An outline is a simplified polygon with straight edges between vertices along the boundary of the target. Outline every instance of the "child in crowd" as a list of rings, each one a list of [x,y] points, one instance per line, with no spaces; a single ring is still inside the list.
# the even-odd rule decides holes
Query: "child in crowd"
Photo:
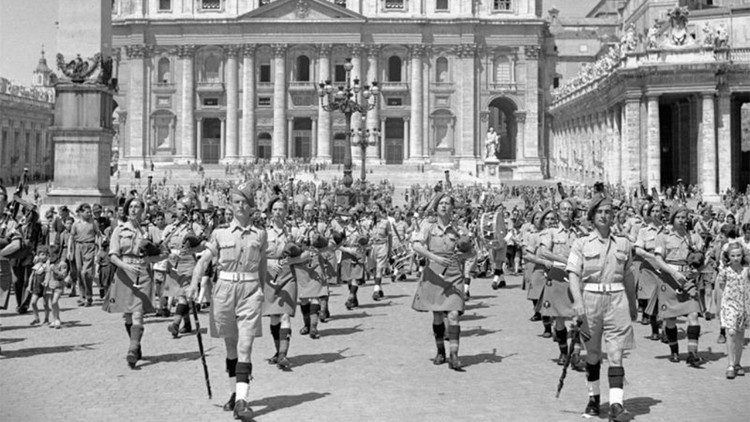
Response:
[[[37,254],[34,258],[34,264],[31,272],[27,290],[31,297],[31,304],[34,314],[34,318],[31,323],[32,326],[40,323],[38,303],[39,299],[43,299],[44,309],[45,313],[44,324],[49,324],[49,314],[50,310],[44,294],[45,290],[47,274],[49,267],[49,251],[46,245],[38,248]]]
[[[727,331],[727,343],[728,366],[726,370],[726,377],[731,380],[737,375],[741,376],[746,373],[740,363],[744,342],[744,330],[750,323],[750,271],[747,266],[746,254],[743,247],[738,242],[730,242],[724,254],[725,266],[721,268],[716,280],[717,285],[722,289],[721,307],[720,314],[721,327]]]
[[[45,297],[49,303],[52,310],[52,314],[53,320],[49,327],[59,329],[61,328],[59,300],[63,292],[64,285],[71,283],[69,269],[67,261],[62,256],[62,252],[58,246],[55,245],[50,248],[50,264],[48,274],[47,284],[45,292]]]

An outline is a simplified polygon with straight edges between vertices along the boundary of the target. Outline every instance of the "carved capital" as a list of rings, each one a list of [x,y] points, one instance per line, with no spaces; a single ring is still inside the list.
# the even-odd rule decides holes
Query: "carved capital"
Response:
[[[231,57],[236,58],[239,54],[241,50],[241,46],[239,45],[227,45],[223,47],[223,49],[224,53],[229,57]]]
[[[410,45],[409,47],[409,51],[412,57],[414,57],[419,58],[424,57],[426,51],[425,46],[421,44],[416,44],[418,45]]]
[[[111,51],[111,56],[113,59],[114,60],[119,62],[121,59],[121,51],[119,47],[113,47]]]
[[[274,53],[275,58],[276,57],[285,57],[287,46],[286,44],[272,44],[271,47]]]
[[[196,50],[196,46],[194,45],[182,45],[178,47],[178,49],[177,53],[180,58],[192,58],[194,55]]]
[[[477,44],[462,44],[454,47],[453,49],[453,53],[460,58],[470,58],[474,57],[477,52]]]
[[[352,57],[360,57],[363,52],[366,51],[366,45],[362,44],[346,44],[349,49],[351,53]]]
[[[135,44],[137,45],[133,45],[125,46],[126,54],[128,58],[144,58],[148,57],[152,50],[152,46],[146,45],[141,45]]]
[[[524,111],[516,111],[514,114],[517,123],[525,123],[527,113]]]
[[[330,54],[332,50],[332,45],[330,44],[316,44],[316,46],[319,57],[328,57]]]
[[[242,52],[243,56],[248,57],[253,57],[257,48],[258,47],[254,44],[246,44],[242,45]]]
[[[379,45],[368,45],[367,48],[367,54],[368,58],[372,58],[377,59],[379,56],[381,52],[381,46]]]
[[[489,117],[490,115],[489,111],[481,111],[480,114],[480,118],[481,122],[486,123],[489,121]]]
[[[532,46],[525,46],[524,48],[525,56],[527,59],[534,60],[538,59],[541,51],[541,47],[534,45],[530,45]]]

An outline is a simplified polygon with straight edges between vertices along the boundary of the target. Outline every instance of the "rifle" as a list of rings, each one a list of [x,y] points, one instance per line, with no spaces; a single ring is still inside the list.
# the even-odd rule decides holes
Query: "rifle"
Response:
[[[208,398],[211,399],[212,395],[208,369],[206,361],[201,331],[197,310],[195,304],[191,299],[190,304],[195,322],[196,330],[196,335],[198,342],[199,350],[203,367],[204,377],[208,394]]]
[[[572,339],[566,356],[561,375],[558,382],[556,394],[556,398],[559,398],[562,389],[564,385],[564,381],[567,375],[567,371],[570,365],[572,356],[574,352],[575,345],[589,340],[591,336],[588,330],[588,325],[586,322],[585,315],[577,320],[575,325],[571,329]]]

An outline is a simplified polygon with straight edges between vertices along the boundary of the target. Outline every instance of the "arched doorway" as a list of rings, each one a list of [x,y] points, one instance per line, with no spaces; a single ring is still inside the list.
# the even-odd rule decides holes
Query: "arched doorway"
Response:
[[[311,145],[312,123],[312,118],[295,118],[293,121],[293,131],[292,135],[293,141],[293,150],[290,155],[295,158],[311,159]]]
[[[348,147],[346,140],[346,135],[343,133],[336,133],[333,138],[332,153],[332,164],[343,164],[346,152],[346,148]]]
[[[395,118],[386,118],[385,149],[385,164],[402,164],[404,157],[404,128],[403,119]]]
[[[493,100],[489,106],[489,128],[493,128],[498,135],[497,158],[501,160],[516,160],[516,154],[517,127],[515,115],[517,108],[514,102],[507,98],[501,97]]]
[[[266,160],[270,160],[272,153],[272,136],[267,132],[263,132],[258,135],[257,142],[257,149],[256,154],[257,158]]]
[[[202,122],[203,128],[202,126],[201,153],[201,159],[203,164],[218,164],[220,157],[221,129],[221,121],[217,118],[205,118]]]

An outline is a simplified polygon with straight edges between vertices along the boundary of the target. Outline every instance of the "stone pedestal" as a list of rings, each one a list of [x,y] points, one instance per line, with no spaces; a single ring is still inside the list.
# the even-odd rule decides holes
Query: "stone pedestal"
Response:
[[[113,100],[111,91],[105,86],[97,84],[77,84],[69,83],[56,85],[55,125],[50,128],[54,150],[54,188],[49,192],[47,202],[56,204],[99,203],[105,205],[113,205],[115,197],[110,188],[110,156],[114,131],[112,127]]]
[[[498,178],[499,165],[499,161],[496,157],[492,156],[484,159],[482,167],[482,176],[488,178]]]

